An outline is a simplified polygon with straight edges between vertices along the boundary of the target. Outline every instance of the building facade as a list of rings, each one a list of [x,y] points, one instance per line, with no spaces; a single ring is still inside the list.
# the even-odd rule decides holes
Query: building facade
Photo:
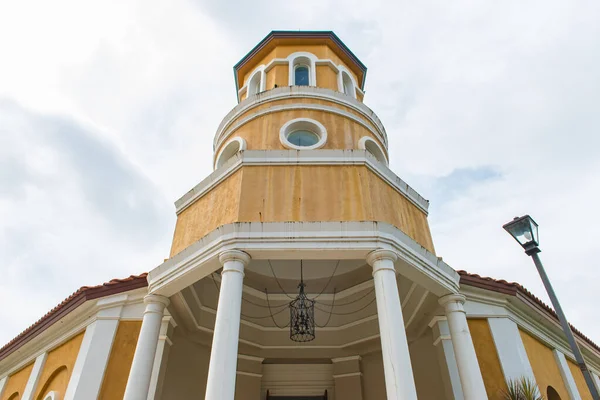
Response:
[[[388,168],[388,138],[379,117],[363,103],[366,68],[333,32],[271,32],[234,67],[238,104],[224,117],[214,137],[214,172],[175,202],[177,218],[170,258],[149,273],[116,280],[94,287],[83,287],[0,350],[0,400],[125,399],[129,400],[172,399],[244,400],[309,399],[364,400],[402,399],[465,400],[501,399],[508,381],[525,377],[535,382],[546,399],[592,399],[553,311],[520,285],[454,270],[436,255],[427,218],[429,203]],[[598,383],[600,348],[576,330],[577,340]]]

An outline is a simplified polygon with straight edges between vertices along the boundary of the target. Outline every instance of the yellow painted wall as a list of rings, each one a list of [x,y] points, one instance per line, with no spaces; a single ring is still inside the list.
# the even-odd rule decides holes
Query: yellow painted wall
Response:
[[[577,388],[582,400],[593,400],[593,399],[585,381],[583,374],[577,364],[572,361],[567,359],[568,366],[575,381]]]
[[[317,86],[323,88],[330,89],[336,91],[338,91],[337,77],[337,73],[328,65],[317,65],[316,72]]]
[[[176,254],[218,227],[225,224],[236,222],[239,211],[239,206],[242,171],[237,171],[220,184],[198,200],[191,206],[178,215],[171,252],[171,256]]]
[[[473,341],[480,369],[483,377],[486,390],[489,400],[503,400],[502,391],[507,388],[499,359],[496,350],[487,319],[468,319],[468,325]]]
[[[127,382],[141,326],[141,321],[120,321],[113,343],[110,356],[98,399],[103,400],[122,399],[124,394]]]
[[[33,362],[13,374],[9,376],[8,380],[5,387],[1,400],[15,400],[20,399],[26,386],[28,380],[30,375],[33,368]]]
[[[529,334],[521,330],[519,331],[524,345],[539,388],[545,397],[548,386],[552,386],[558,393],[562,399],[569,399],[569,397],[558,366],[551,349]]]
[[[388,184],[364,166],[245,166],[179,215],[176,226],[172,250],[173,256],[219,226],[233,222],[342,221],[377,221],[386,222],[398,228],[430,251],[435,252],[426,215]]]
[[[268,90],[274,89],[276,84],[278,88],[279,87],[284,87],[289,86],[289,80],[288,75],[289,69],[288,65],[277,65],[272,68],[266,73],[266,82],[265,89]]]
[[[69,380],[84,336],[84,331],[48,353],[47,358],[41,373],[37,389],[36,388],[34,399],[43,400],[44,396],[51,391],[57,392],[61,398],[65,395]]]
[[[362,125],[344,116],[332,113],[328,111],[299,109],[301,110],[283,110],[259,116],[249,121],[231,133],[223,144],[219,146],[215,154],[219,154],[223,146],[232,138],[238,136],[246,140],[248,150],[283,150],[288,149],[280,142],[280,128],[289,121],[296,118],[310,118],[322,123],[327,131],[327,141],[321,149],[334,149],[343,150],[358,149],[358,142],[364,136],[368,136],[377,142],[384,149],[379,140],[371,131]]]

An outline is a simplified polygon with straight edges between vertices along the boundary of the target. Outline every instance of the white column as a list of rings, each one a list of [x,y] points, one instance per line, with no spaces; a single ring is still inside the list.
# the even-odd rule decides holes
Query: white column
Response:
[[[134,356],[131,367],[124,396],[124,400],[146,400],[148,395],[152,371],[164,310],[169,303],[168,297],[150,294],[143,299],[146,306]]]
[[[33,400],[35,393],[36,388],[44,365],[47,357],[47,353],[43,353],[37,357],[35,361],[22,396],[21,399],[26,400]]]
[[[506,380],[517,380],[522,377],[526,377],[536,383],[535,377],[522,341],[518,327],[515,322],[505,317],[500,318],[489,318],[488,321],[492,337],[494,341],[497,352],[504,375]]]
[[[66,400],[70,400],[84,398],[94,399],[98,397],[105,371],[111,351],[114,338],[117,330],[122,307],[120,306],[99,311],[97,320],[87,326],[79,351],[64,398]]]
[[[485,387],[467,322],[466,315],[463,305],[465,301],[465,296],[458,294],[450,294],[439,299],[439,303],[444,307],[449,327],[451,339],[453,346],[458,370],[465,400],[479,400],[487,398]]]
[[[387,400],[416,400],[417,396],[404,323],[398,290],[394,265],[397,257],[394,252],[386,250],[377,250],[370,253],[367,257],[367,262],[372,266],[374,281],[383,360]]]
[[[442,377],[445,387],[446,395],[449,399],[460,400],[464,400],[464,397],[457,367],[456,360],[450,334],[448,323],[445,317],[435,316],[429,324],[433,332],[433,344],[436,348],[438,357],[442,370]]]
[[[581,400],[581,397],[579,393],[573,376],[569,367],[566,359],[563,353],[555,349],[554,348],[553,353],[556,361],[570,398],[572,400]]]
[[[600,392],[600,377],[599,375],[594,373],[592,375],[594,379],[596,386],[599,390]],[[0,381],[0,395],[2,394],[1,389],[2,385]]]
[[[218,257],[223,266],[215,326],[213,337],[205,400],[234,400],[239,336],[244,269],[250,260],[250,256],[242,251],[232,250],[223,253]]]
[[[172,343],[170,337],[172,334],[173,330],[177,325],[172,316],[166,314],[163,318],[160,330],[159,336],[150,383],[149,393],[147,400],[153,400],[160,397],[162,387],[162,383],[164,379],[169,354]]]

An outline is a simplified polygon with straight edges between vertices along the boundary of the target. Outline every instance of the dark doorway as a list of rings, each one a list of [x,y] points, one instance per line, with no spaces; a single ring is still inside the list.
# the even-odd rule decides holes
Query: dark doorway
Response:
[[[327,391],[325,391],[324,395],[316,396],[273,396],[269,394],[269,391],[267,391],[267,395],[266,399],[269,400],[328,400],[328,398]]]

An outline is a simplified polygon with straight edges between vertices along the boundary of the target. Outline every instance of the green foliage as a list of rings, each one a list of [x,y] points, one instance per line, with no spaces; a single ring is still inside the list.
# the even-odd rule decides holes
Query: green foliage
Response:
[[[502,394],[505,400],[544,400],[544,397],[540,393],[536,383],[532,380],[526,377],[521,377],[521,378],[507,381],[507,390],[504,390]]]

